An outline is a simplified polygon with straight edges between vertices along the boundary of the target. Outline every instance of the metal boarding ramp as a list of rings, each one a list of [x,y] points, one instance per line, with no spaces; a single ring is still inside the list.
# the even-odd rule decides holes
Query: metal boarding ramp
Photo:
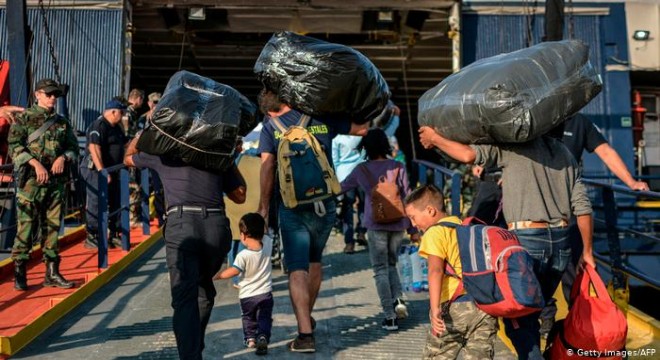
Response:
[[[80,221],[69,222],[66,227],[63,220],[59,242],[61,262],[61,273],[77,285],[71,289],[64,289],[42,286],[44,266],[41,262],[42,249],[37,240],[34,245],[28,265],[28,290],[23,292],[13,290],[13,263],[7,250],[2,255],[7,258],[0,261],[0,323],[0,359],[14,354],[97,291],[136,260],[161,238],[158,220],[150,220],[149,207],[150,181],[148,169],[136,173],[141,179],[139,190],[142,194],[140,201],[141,213],[142,227],[131,228],[129,221],[129,180],[128,171],[122,163],[102,170],[98,175],[98,185],[95,190],[99,196],[99,212],[90,216],[97,216],[99,221],[98,248],[88,248],[83,245],[86,234],[85,228]],[[109,250],[107,231],[109,218],[117,213],[121,218],[122,247]],[[119,209],[111,213],[107,208],[108,188],[108,175],[118,180],[121,203]],[[65,207],[65,221],[73,213],[82,220],[85,203],[74,203],[68,196]],[[13,222],[4,223],[0,236],[16,228],[15,216]],[[8,186],[7,196],[15,195],[15,183]],[[71,190],[84,193],[88,190],[84,185]],[[7,169],[11,169],[12,165],[6,165]]]

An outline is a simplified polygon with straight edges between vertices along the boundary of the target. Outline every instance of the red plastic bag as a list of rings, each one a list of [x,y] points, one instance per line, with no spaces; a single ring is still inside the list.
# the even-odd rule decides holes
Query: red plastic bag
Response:
[[[627,332],[627,324],[625,316],[610,298],[605,285],[595,269],[589,265],[585,265],[584,269],[577,276],[571,292],[572,305],[561,329],[554,338],[549,352],[551,359],[592,359],[596,357],[603,359],[621,359],[625,348]],[[595,288],[596,296],[590,296],[590,283]]]

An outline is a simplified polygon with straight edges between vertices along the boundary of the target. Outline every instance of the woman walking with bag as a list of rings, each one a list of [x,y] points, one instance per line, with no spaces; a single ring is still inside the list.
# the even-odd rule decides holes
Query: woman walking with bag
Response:
[[[404,213],[403,200],[409,192],[409,188],[407,176],[404,165],[387,157],[392,153],[386,134],[380,129],[370,129],[357,148],[366,150],[367,161],[357,166],[341,184],[343,192],[360,187],[365,193],[365,207],[364,222],[369,242],[369,253],[374,275],[375,283],[385,317],[381,326],[388,331],[398,330],[398,320],[407,317],[408,313],[405,303],[402,299],[402,289],[396,266],[399,249],[406,229],[410,229],[410,233],[416,233]]]

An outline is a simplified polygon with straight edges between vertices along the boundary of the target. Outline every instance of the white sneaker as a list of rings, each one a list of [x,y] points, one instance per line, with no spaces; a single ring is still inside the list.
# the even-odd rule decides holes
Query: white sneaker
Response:
[[[394,303],[394,309],[397,316],[397,319],[404,319],[408,317],[409,315],[407,307],[405,301],[400,298],[397,298]]]

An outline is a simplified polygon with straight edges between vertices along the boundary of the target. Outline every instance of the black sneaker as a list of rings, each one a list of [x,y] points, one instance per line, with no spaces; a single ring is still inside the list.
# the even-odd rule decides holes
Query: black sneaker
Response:
[[[382,322],[382,328],[388,331],[395,331],[399,329],[398,322],[396,318],[392,319],[384,319]]]
[[[315,340],[313,336],[302,338],[298,335],[295,339],[288,343],[288,347],[290,351],[295,352],[307,353],[311,353],[315,352]]]
[[[404,319],[408,317],[409,315],[406,303],[403,299],[399,298],[397,298],[394,303],[394,309],[397,316],[397,319]]]
[[[261,335],[257,338],[256,347],[256,355],[266,355],[268,352],[268,341],[265,335]]]

